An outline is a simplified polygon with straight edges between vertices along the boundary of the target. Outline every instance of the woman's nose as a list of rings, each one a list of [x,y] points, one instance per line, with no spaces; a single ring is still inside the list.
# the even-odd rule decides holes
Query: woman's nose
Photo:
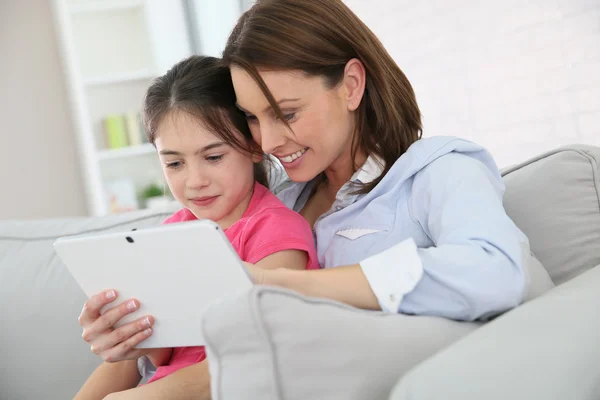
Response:
[[[276,123],[269,123],[267,124],[262,124],[260,127],[260,144],[262,149],[264,153],[269,154],[275,153],[277,149],[283,146],[287,140],[286,137],[288,129],[285,125]]]

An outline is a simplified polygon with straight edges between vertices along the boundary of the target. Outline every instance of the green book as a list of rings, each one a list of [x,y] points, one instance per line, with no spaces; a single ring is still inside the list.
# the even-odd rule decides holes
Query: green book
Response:
[[[129,142],[129,146],[136,146],[142,144],[142,135],[138,121],[137,112],[128,112],[125,116],[126,123]]]
[[[141,113],[138,113],[137,116],[138,124],[141,136],[141,142],[144,143],[149,143],[146,130],[145,129],[142,118]]]
[[[128,141],[127,134],[126,123],[125,119],[123,115],[108,115],[104,121],[107,147],[110,149],[116,149],[128,146]]]

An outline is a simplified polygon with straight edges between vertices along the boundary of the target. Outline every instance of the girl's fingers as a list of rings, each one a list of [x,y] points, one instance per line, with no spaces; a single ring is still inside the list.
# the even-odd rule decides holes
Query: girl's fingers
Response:
[[[99,339],[95,340],[92,346],[92,352],[103,357],[104,353],[111,352],[111,350],[140,332],[152,327],[154,320],[152,316],[146,316],[120,327],[112,332],[107,334],[102,340]]]
[[[93,322],[100,316],[100,312],[103,307],[116,299],[117,295],[116,291],[111,289],[95,295],[89,298],[84,305],[78,320],[80,325],[84,327],[85,326]]]
[[[136,350],[134,347],[149,337],[152,333],[152,328],[148,328],[137,333],[128,339],[124,341],[102,354],[102,358],[107,362],[114,362],[129,359],[135,359],[139,357],[147,351],[146,349]]]
[[[135,311],[139,308],[139,301],[131,299],[107,311],[102,315],[96,318],[97,319],[84,327],[82,338],[87,342],[95,341],[98,336],[102,334],[107,333],[113,330],[115,324],[116,324],[125,316]]]

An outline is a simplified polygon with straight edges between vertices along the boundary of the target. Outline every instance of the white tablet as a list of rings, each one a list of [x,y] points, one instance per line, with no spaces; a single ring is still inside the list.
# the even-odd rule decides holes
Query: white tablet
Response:
[[[62,238],[54,243],[55,250],[88,297],[107,289],[116,289],[119,295],[110,307],[130,298],[139,299],[140,309],[124,318],[122,324],[149,314],[156,317],[152,335],[137,347],[142,348],[197,346],[205,344],[201,331],[202,316],[206,308],[228,294],[240,293],[251,288],[252,283],[243,264],[220,227],[212,221],[194,221],[132,231],[91,236]]]

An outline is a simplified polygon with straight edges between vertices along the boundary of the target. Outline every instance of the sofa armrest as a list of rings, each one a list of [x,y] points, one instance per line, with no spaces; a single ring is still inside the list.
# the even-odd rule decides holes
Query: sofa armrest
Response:
[[[451,321],[443,318],[389,314],[360,310],[333,301],[306,297],[288,290],[270,287],[256,286],[246,293],[228,297],[208,309],[203,318],[203,335],[205,339],[211,378],[212,400],[252,399],[387,400],[392,389],[401,376],[422,361],[478,328],[480,324]]]
[[[435,355],[412,370],[402,378],[393,391],[390,400],[432,400],[436,399],[487,400],[505,399],[518,400],[542,399],[549,400],[590,400],[600,398],[600,313],[597,308],[600,303],[600,265],[556,288],[539,298],[523,305],[481,328]]]

